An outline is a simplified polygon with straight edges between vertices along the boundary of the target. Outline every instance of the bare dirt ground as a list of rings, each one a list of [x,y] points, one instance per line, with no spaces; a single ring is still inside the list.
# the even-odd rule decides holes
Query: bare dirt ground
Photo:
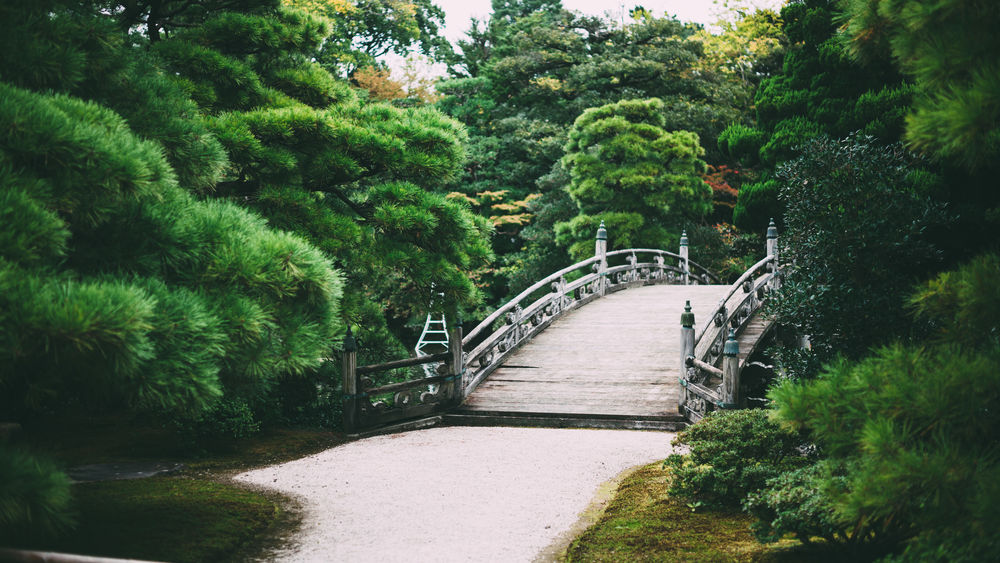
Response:
[[[663,459],[670,453],[673,433],[607,430],[516,428],[439,427],[359,440],[302,459],[237,475],[236,480],[275,489],[299,498],[303,506],[303,526],[287,545],[269,556],[284,561],[393,562],[528,562],[552,552],[551,544],[565,539],[602,485],[629,468]]]

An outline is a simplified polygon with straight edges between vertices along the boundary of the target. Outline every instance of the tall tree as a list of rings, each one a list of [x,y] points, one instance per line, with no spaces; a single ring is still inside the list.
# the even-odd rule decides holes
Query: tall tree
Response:
[[[776,164],[795,158],[799,146],[810,139],[823,135],[840,138],[857,131],[888,144],[898,141],[902,132],[903,118],[911,99],[912,87],[904,81],[887,56],[872,57],[862,65],[852,61],[836,32],[837,0],[793,0],[781,10],[781,16],[788,41],[780,72],[762,81],[755,95],[756,123],[753,128],[741,123],[734,124],[718,136],[721,151],[734,161],[760,169],[760,181],[742,186],[734,214],[734,224],[748,231],[762,231],[771,217],[780,219],[783,209],[778,199],[778,184],[773,174]]]
[[[656,98],[647,100],[627,100],[587,110],[575,121],[570,133],[562,163],[572,178],[567,189],[579,207],[581,213],[568,222],[556,224],[557,239],[577,260],[591,253],[592,237],[600,220],[614,233],[613,246],[661,248],[674,242],[685,222],[698,220],[711,210],[711,190],[699,175],[705,171],[705,163],[699,158],[704,152],[699,145],[697,135],[686,131],[669,132],[663,129],[662,102]]]

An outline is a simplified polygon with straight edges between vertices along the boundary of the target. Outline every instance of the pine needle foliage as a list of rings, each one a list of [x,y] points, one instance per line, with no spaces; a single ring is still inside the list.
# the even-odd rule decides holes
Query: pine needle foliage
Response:
[[[827,466],[839,471],[818,471],[809,481],[824,506],[823,520],[848,536],[890,545],[895,551],[892,561],[982,561],[995,559],[1000,551],[994,532],[1000,523],[998,479],[1000,475],[1000,448],[995,438],[1000,429],[1000,355],[997,338],[998,299],[997,282],[1000,277],[1000,260],[994,254],[982,256],[956,270],[942,274],[921,286],[910,301],[918,315],[932,320],[937,332],[928,344],[891,344],[858,363],[841,358],[827,366],[819,379],[807,383],[783,382],[770,392],[778,420],[786,426],[808,432],[827,458]],[[789,483],[773,482],[773,494],[780,494]]]
[[[904,72],[913,78],[918,94],[906,119],[906,141],[915,148],[945,159],[953,159],[972,169],[990,166],[1000,152],[1000,42],[994,31],[1000,23],[1000,12],[995,3],[986,1],[950,0],[942,1],[850,0],[844,2],[843,22],[852,55],[859,60],[869,60],[876,51],[890,51]]]

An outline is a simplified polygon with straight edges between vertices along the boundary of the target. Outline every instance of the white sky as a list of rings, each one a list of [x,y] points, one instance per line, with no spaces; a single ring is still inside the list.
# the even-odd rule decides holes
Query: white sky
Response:
[[[722,9],[718,0],[562,0],[563,8],[591,15],[603,15],[609,11],[617,20],[632,7],[640,5],[651,11],[657,18],[666,14],[677,16],[681,21],[697,22],[707,25],[717,22]],[[445,11],[446,17],[445,28],[441,33],[453,42],[464,36],[464,32],[468,29],[471,16],[485,21],[491,11],[491,0],[436,0],[433,2]],[[775,8],[783,4],[785,0],[743,0],[738,4]]]

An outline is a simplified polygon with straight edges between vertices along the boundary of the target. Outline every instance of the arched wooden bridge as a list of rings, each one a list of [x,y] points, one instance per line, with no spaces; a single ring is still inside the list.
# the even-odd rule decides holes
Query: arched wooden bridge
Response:
[[[556,426],[653,429],[675,429],[716,409],[745,407],[745,398],[740,396],[739,376],[746,360],[758,346],[769,327],[759,308],[780,282],[777,254],[777,232],[773,225],[768,230],[766,256],[730,285],[721,284],[716,276],[689,259],[686,236],[682,236],[679,253],[653,249],[606,250],[607,233],[602,225],[598,232],[594,256],[544,278],[500,308],[463,337],[460,327],[451,327],[448,352],[356,368],[354,342],[349,334],[344,343],[344,420],[349,433],[437,414],[454,424]],[[368,375],[422,364],[437,364],[437,376],[377,386]]]

